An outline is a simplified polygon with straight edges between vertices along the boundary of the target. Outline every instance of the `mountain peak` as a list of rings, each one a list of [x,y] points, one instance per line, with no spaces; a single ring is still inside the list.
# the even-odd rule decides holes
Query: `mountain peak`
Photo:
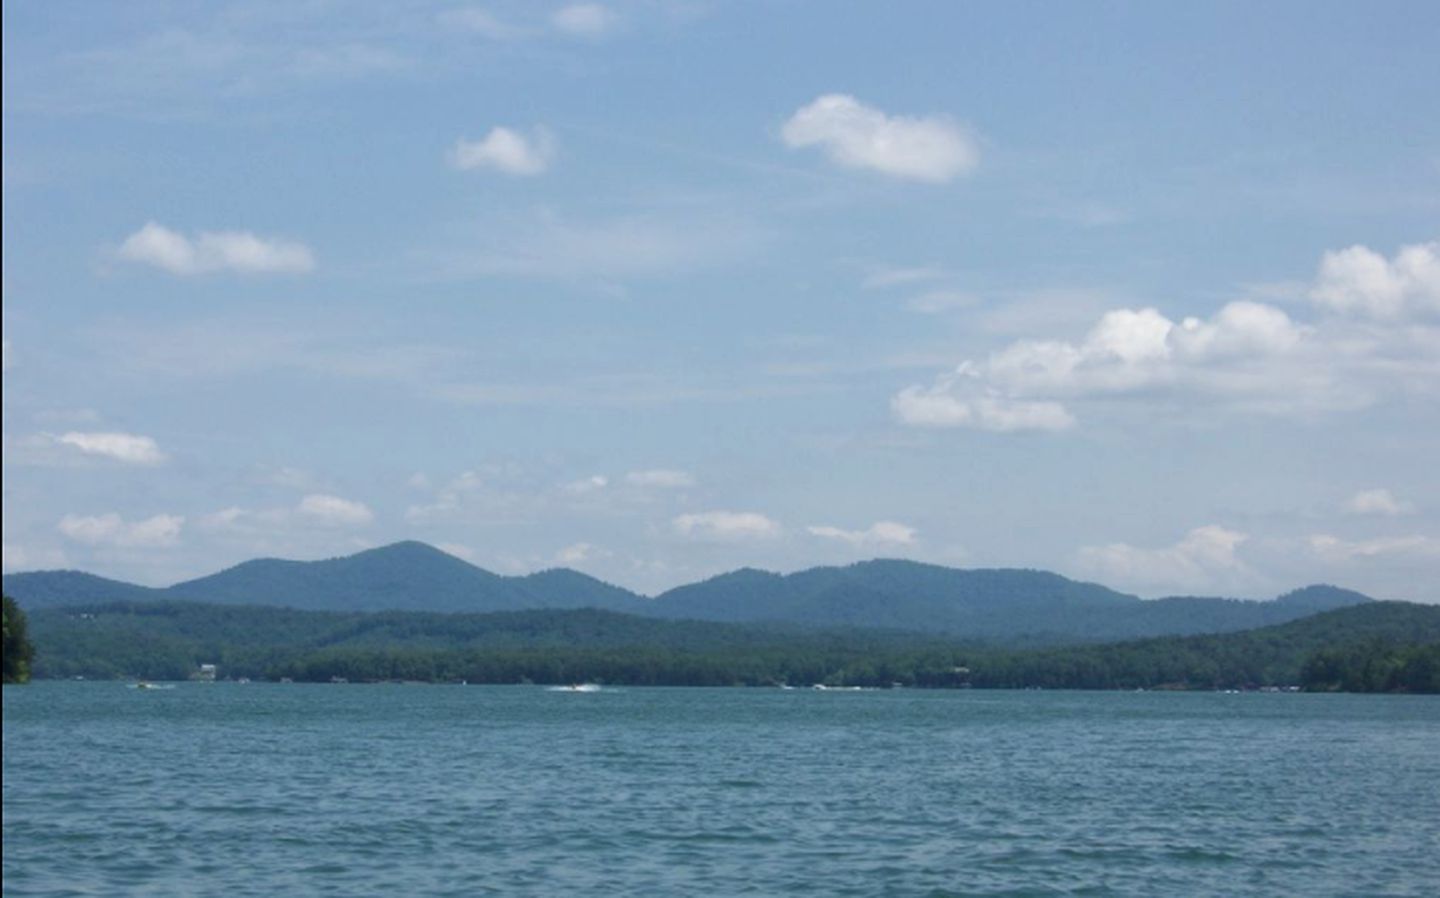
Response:
[[[1312,584],[1281,595],[1275,601],[1281,603],[1321,610],[1325,610],[1372,602],[1371,598],[1361,593],[1328,584]]]

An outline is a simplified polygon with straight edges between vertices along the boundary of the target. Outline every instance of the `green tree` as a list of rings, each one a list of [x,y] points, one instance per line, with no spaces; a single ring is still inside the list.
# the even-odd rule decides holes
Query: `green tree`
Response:
[[[23,683],[29,681],[34,652],[33,646],[28,638],[26,617],[15,601],[8,596],[3,596],[3,683]]]

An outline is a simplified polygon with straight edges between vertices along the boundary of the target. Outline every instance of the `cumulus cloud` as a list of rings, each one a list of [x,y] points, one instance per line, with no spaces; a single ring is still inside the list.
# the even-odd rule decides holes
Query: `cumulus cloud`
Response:
[[[534,176],[544,173],[549,167],[555,152],[554,138],[546,128],[537,128],[528,136],[506,127],[496,126],[481,140],[473,141],[462,138],[453,147],[449,156],[451,164],[459,170],[487,169],[514,176]]]
[[[1430,314],[1440,310],[1440,242],[1405,246],[1390,260],[1360,245],[1325,254],[1310,295],[1319,314],[1308,321],[1297,321],[1276,305],[1247,300],[1228,303],[1209,317],[1170,318],[1154,308],[1123,308],[1107,310],[1080,340],[1019,339],[981,359],[969,359],[925,384],[913,384],[892,395],[891,410],[901,423],[927,427],[967,427],[992,430],[1063,430],[1075,425],[1074,403],[1123,400],[1156,408],[1164,401],[1182,401],[1190,411],[1204,407],[1285,415],[1309,415],[1368,407],[1389,397],[1409,394],[1431,402],[1440,392],[1440,330]]]
[[[832,526],[811,526],[807,528],[808,532],[819,537],[841,541],[857,547],[901,546],[914,544],[916,533],[915,528],[893,521],[880,521],[863,530],[846,530]]]
[[[780,535],[781,527],[777,522],[760,513],[752,512],[710,511],[710,512],[682,514],[672,520],[673,529],[683,536],[701,538],[728,539],[772,538]]]
[[[630,485],[651,488],[674,489],[688,488],[695,485],[695,478],[687,472],[673,469],[650,469],[627,472],[625,479]]]
[[[1310,292],[1311,300],[1328,309],[1351,315],[1387,320],[1440,313],[1440,241],[1403,246],[1391,260],[1361,244],[1325,253],[1315,282]]]
[[[140,521],[126,522],[117,512],[95,516],[65,515],[58,524],[59,531],[69,539],[86,545],[128,548],[153,548],[177,545],[185,517],[161,514]]]
[[[178,276],[190,276],[221,272],[245,274],[283,273],[306,273],[316,268],[313,254],[305,244],[275,239],[265,239],[245,231],[201,232],[192,238],[151,221],[126,239],[117,252],[121,259],[158,268]]]
[[[105,457],[128,464],[143,465],[159,465],[167,459],[152,437],[116,432],[68,432],[58,438],[59,443],[73,447],[87,455]]]
[[[892,177],[936,183],[947,182],[970,172],[979,164],[979,150],[975,141],[961,126],[944,116],[917,117],[891,116],[844,94],[826,94],[796,111],[784,125],[781,134],[784,143],[792,149],[818,147],[835,163],[844,167],[870,169]]]
[[[1412,503],[1398,499],[1388,489],[1377,488],[1358,491],[1346,503],[1345,508],[1350,513],[1360,515],[1396,516],[1414,513],[1415,508]]]
[[[1183,539],[1168,547],[1146,548],[1121,543],[1081,548],[1078,559],[1082,568],[1103,582],[1143,589],[1186,590],[1205,590],[1247,584],[1253,581],[1254,574],[1236,552],[1248,536],[1215,524],[1192,529]]]
[[[1277,379],[1277,367],[1256,364],[1286,357],[1299,346],[1307,331],[1276,307],[1245,301],[1227,304],[1209,320],[1190,317],[1176,323],[1152,308],[1112,310],[1104,314],[1082,341],[1019,340],[981,362],[967,361],[928,384],[907,386],[892,398],[891,409],[902,423],[933,427],[971,427],[995,431],[1039,430],[1058,431],[1074,426],[1075,418],[1063,403],[1073,398],[1146,394],[1163,389],[1244,400],[1267,394],[1292,402],[1298,385],[1292,371]]]
[[[1076,423],[1074,417],[1061,403],[1050,401],[1029,401],[1006,398],[993,392],[971,395],[976,389],[985,390],[979,383],[980,373],[973,365],[963,365],[953,374],[943,375],[929,386],[913,385],[902,390],[891,399],[891,410],[900,421],[911,426],[940,428],[969,427],[994,432],[1035,431],[1058,431],[1068,429]]]
[[[612,30],[618,22],[618,16],[614,11],[600,4],[587,2],[570,4],[555,11],[550,18],[551,23],[557,30],[572,36],[594,39],[603,36]]]
[[[359,526],[371,523],[375,519],[372,511],[363,503],[331,495],[321,494],[310,494],[302,498],[296,509],[298,513],[308,519],[327,526]]]
[[[3,435],[3,455],[6,463],[52,467],[64,467],[90,464],[101,459],[126,464],[148,466],[163,464],[169,458],[160,449],[154,439],[145,436],[114,432],[84,432],[72,431],[58,436],[44,432],[21,436]]]

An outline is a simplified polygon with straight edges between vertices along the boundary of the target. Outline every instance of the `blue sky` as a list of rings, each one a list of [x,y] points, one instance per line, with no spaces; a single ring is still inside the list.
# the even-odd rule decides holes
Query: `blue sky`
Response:
[[[318,559],[404,538],[423,539],[503,574],[564,564],[648,593],[742,565],[784,570],[883,556],[969,566],[1037,566],[1139,592],[1268,596],[1310,582],[1335,582],[1384,596],[1440,602],[1440,252],[1440,8],[1432,3],[993,4],[681,3],[34,3],[4,6],[4,569],[72,567],[158,585],[262,555]]]

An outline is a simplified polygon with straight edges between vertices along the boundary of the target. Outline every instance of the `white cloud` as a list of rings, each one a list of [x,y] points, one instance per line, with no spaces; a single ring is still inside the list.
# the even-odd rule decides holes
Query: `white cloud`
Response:
[[[1060,431],[1072,427],[1076,420],[1061,403],[1050,401],[1032,401],[1011,399],[996,395],[964,395],[973,389],[967,381],[977,379],[980,375],[974,367],[961,366],[954,374],[941,376],[930,386],[913,385],[902,390],[891,399],[891,410],[900,421],[910,426],[939,428],[970,427],[993,432],[1040,431]]]
[[[535,176],[547,171],[555,153],[554,139],[547,129],[537,127],[529,137],[507,127],[494,127],[483,140],[474,141],[459,139],[448,156],[452,165],[459,170],[488,169],[515,176]]]
[[[157,465],[166,461],[166,456],[159,448],[155,440],[149,437],[117,432],[68,432],[58,438],[59,443],[71,446],[88,455],[107,457],[127,464],[146,465]]]
[[[62,568],[69,565],[63,552],[55,549],[34,550],[15,544],[5,543],[0,545],[0,568],[7,571]]]
[[[97,516],[65,515],[58,524],[59,531],[73,541],[94,546],[108,546],[128,548],[144,548],[167,547],[177,544],[185,517],[162,514],[140,521],[126,522],[116,512]]]
[[[564,548],[555,554],[555,562],[564,565],[574,565],[606,558],[613,556],[611,552],[587,542],[581,541]]]
[[[246,520],[250,517],[250,513],[237,506],[231,506],[216,512],[202,516],[197,523],[200,529],[208,531],[227,531],[243,529]]]
[[[501,20],[487,10],[476,7],[449,10],[441,13],[436,17],[441,25],[459,30],[472,32],[494,40],[509,40],[524,36],[524,30]]]
[[[1308,538],[1307,542],[1311,551],[1322,560],[1333,563],[1341,563],[1364,559],[1403,556],[1440,558],[1440,538],[1424,535],[1412,535],[1353,541],[1326,534],[1317,534]]]
[[[1349,513],[1363,515],[1396,516],[1414,513],[1415,508],[1412,503],[1397,499],[1388,489],[1377,488],[1358,491],[1347,502],[1345,508]]]
[[[471,547],[461,544],[450,542],[441,542],[435,547],[446,553],[467,561],[473,561],[475,557],[475,551]]]
[[[390,49],[357,42],[343,44],[299,49],[289,62],[289,74],[311,81],[350,81],[376,74],[388,74],[405,70],[413,64],[413,60]]]
[[[675,489],[688,488],[695,485],[695,478],[687,472],[673,469],[649,469],[633,471],[626,474],[626,482],[635,486],[668,489]]]
[[[912,266],[910,267],[882,267],[873,271],[864,278],[860,285],[865,289],[883,289],[945,279],[951,276],[950,270],[935,266]]]
[[[1333,311],[1378,319],[1396,319],[1418,315],[1440,313],[1440,241],[1403,246],[1393,259],[1388,260],[1381,254],[1361,245],[1325,253],[1309,296],[1313,301]]]
[[[423,523],[438,517],[444,517],[459,510],[467,497],[481,492],[487,485],[488,474],[472,470],[467,470],[453,478],[436,491],[432,502],[412,505],[408,507],[405,513],[406,520],[412,523]]]
[[[598,38],[612,30],[619,20],[615,12],[598,3],[574,3],[556,10],[550,17],[551,24],[560,31],[572,36],[588,38]]]
[[[842,541],[856,547],[895,546],[914,544],[916,532],[914,528],[894,521],[879,521],[864,530],[846,530],[831,526],[811,526],[806,529],[814,536]]]
[[[317,479],[307,471],[291,466],[262,466],[257,468],[254,476],[255,482],[301,491],[310,491],[316,489]]]
[[[211,532],[264,537],[278,536],[292,538],[309,531],[317,524],[327,528],[359,527],[373,523],[374,513],[363,503],[326,494],[307,494],[295,506],[275,507],[254,510],[233,506],[205,515],[196,524],[203,530]]]
[[[43,432],[17,437],[8,434],[3,434],[3,456],[7,464],[32,465],[44,467],[67,467],[91,464],[95,459],[106,459],[126,464],[151,466],[163,463],[168,459],[152,438],[138,435],[110,432],[68,432],[60,436]]]
[[[573,494],[582,495],[602,490],[608,486],[609,481],[607,477],[598,474],[567,483],[562,487],[565,491]]]
[[[579,282],[593,288],[612,292],[620,281],[643,277],[669,276],[737,262],[771,240],[774,230],[768,225],[698,207],[688,207],[682,211],[661,214],[645,213],[587,220],[570,220],[544,208],[523,216],[502,212],[485,222],[468,244],[443,251],[417,254],[415,258],[431,275],[466,279],[480,277],[526,277]]]
[[[301,243],[261,238],[247,231],[200,232],[194,239],[151,221],[124,241],[118,251],[119,257],[128,261],[150,265],[180,276],[187,276],[221,272],[248,274],[310,272],[316,267],[311,250]]]
[[[1393,397],[1409,395],[1430,403],[1440,394],[1440,329],[1423,314],[1440,310],[1440,242],[1403,247],[1391,261],[1361,246],[1326,254],[1311,295],[1321,315],[1310,322],[1297,321],[1278,306],[1249,300],[1229,302],[1208,318],[1170,319],[1153,307],[1106,310],[1081,340],[1019,339],[980,360],[969,360],[925,383],[902,388],[891,399],[892,412],[901,423],[927,427],[968,427],[993,430],[1064,430],[1076,423],[1071,404],[1125,401],[1151,409],[1183,407],[1189,414],[1206,407],[1301,417],[1364,408]],[[1033,328],[1034,315],[1021,316]]]
[[[924,314],[937,314],[976,306],[979,302],[978,298],[971,293],[950,289],[935,289],[913,297],[905,303],[908,310]]]
[[[1076,422],[1062,400],[1096,396],[1145,395],[1160,390],[1175,390],[1242,402],[1259,398],[1288,403],[1299,400],[1305,386],[1314,402],[1334,398],[1319,388],[1331,382],[1323,370],[1287,370],[1273,363],[1296,350],[1308,332],[1277,308],[1251,302],[1232,302],[1207,321],[1191,317],[1177,324],[1152,308],[1112,310],[1104,314],[1082,341],[1020,340],[993,354],[982,363],[967,361],[927,385],[908,386],[891,399],[892,412],[905,424],[935,427],[972,427],[995,431],[1068,429]]]
[[[338,526],[359,526],[371,523],[375,517],[368,507],[360,502],[324,494],[310,494],[303,498],[296,509],[299,514],[322,524]]]
[[[939,183],[969,173],[979,164],[979,149],[973,138],[955,122],[944,116],[916,117],[892,116],[843,94],[827,94],[800,109],[783,125],[781,137],[789,148],[820,147],[833,162],[845,167],[870,169],[893,177]]]
[[[781,528],[778,523],[762,514],[753,512],[711,511],[710,512],[683,514],[673,518],[672,525],[675,531],[683,536],[724,539],[772,538],[780,534]]]
[[[1149,549],[1121,543],[1081,548],[1078,559],[1081,567],[1106,584],[1133,588],[1173,590],[1206,590],[1254,583],[1255,574],[1236,553],[1248,536],[1214,524],[1191,530],[1182,540],[1168,547]]]

